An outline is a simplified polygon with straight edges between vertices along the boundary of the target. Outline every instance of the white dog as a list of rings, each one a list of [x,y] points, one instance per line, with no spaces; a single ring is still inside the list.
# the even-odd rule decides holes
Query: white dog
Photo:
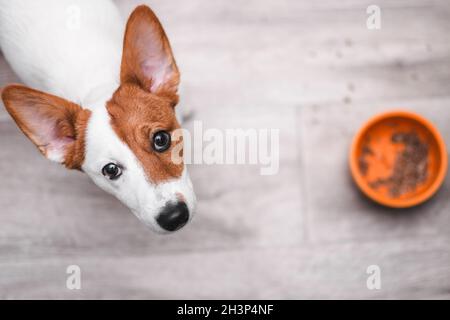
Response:
[[[129,18],[125,29],[116,6],[110,0],[0,0],[0,43],[4,56],[21,79],[35,90],[21,85],[12,85],[3,89],[2,98],[6,108],[19,127],[48,159],[64,164],[67,168],[82,170],[101,188],[114,195],[132,210],[138,218],[155,231],[164,232],[174,231],[185,225],[193,215],[195,204],[195,195],[184,163],[173,161],[172,151],[181,150],[183,141],[173,133],[180,128],[174,109],[178,101],[179,72],[173,56],[169,42],[159,21],[151,9],[145,6],[138,6]]]

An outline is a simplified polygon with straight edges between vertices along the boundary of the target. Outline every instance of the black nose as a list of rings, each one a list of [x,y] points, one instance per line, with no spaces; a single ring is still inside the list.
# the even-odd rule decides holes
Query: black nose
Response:
[[[167,231],[175,231],[181,228],[188,222],[189,218],[189,210],[185,202],[178,202],[176,203],[169,203],[164,207],[162,211],[159,215],[156,220],[161,227]]]

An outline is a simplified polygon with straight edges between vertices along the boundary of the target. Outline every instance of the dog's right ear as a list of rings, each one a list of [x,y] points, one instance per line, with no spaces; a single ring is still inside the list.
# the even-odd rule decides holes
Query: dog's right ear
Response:
[[[78,134],[77,125],[77,121],[83,109],[78,105],[52,95],[20,85],[12,85],[7,87],[2,91],[1,96],[6,109],[26,136],[36,145],[42,154],[51,160],[68,165],[67,161],[70,160],[73,165],[74,149]]]

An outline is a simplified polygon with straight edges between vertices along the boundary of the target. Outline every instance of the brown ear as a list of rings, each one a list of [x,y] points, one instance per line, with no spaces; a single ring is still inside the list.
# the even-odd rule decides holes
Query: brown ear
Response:
[[[82,107],[58,97],[20,85],[12,85],[5,88],[2,92],[1,96],[7,110],[19,127],[30,140],[37,146],[41,153],[49,159],[57,162],[66,164],[66,166],[76,168],[80,165],[76,150],[80,141],[80,121],[84,113]]]
[[[144,4],[136,8],[130,16],[126,27],[121,67],[121,82],[136,82],[146,90],[156,94],[168,96],[177,100],[177,90],[179,82],[179,73],[169,42],[161,24],[152,10]]]

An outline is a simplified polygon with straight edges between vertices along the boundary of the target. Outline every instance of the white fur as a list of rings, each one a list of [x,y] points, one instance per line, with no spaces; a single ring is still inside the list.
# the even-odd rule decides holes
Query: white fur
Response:
[[[0,0],[0,44],[4,55],[20,78],[29,86],[60,96],[77,103],[83,103],[85,98],[89,96],[92,90],[107,83],[113,84],[109,90],[115,90],[119,84],[119,71],[122,48],[122,39],[125,22],[121,17],[116,6],[110,0]]]
[[[157,231],[164,231],[155,223],[155,218],[166,203],[177,200],[177,193],[183,194],[192,217],[195,205],[195,195],[185,167],[181,178],[157,185],[148,180],[141,165],[129,147],[119,139],[111,127],[109,116],[105,107],[113,92],[118,87],[124,23],[115,5],[108,0],[0,0],[0,44],[4,55],[20,78],[29,86],[51,93],[80,104],[93,112],[87,126],[85,160],[82,167],[88,176],[101,188],[114,195],[132,210],[134,214],[148,226]],[[112,181],[102,175],[102,167],[111,162],[117,163],[124,167],[122,177]],[[50,160],[61,161],[61,154],[48,154]],[[77,13],[81,14],[77,25]]]

